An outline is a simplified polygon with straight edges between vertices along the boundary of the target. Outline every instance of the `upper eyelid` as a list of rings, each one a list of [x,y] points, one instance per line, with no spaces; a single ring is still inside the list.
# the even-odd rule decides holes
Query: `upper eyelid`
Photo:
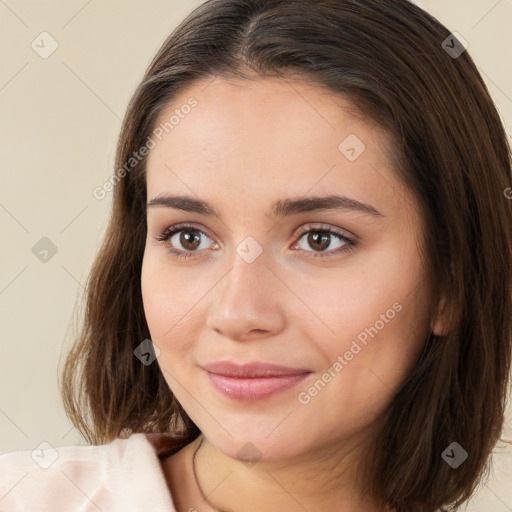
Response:
[[[208,236],[208,238],[214,240],[214,237],[210,236],[208,229],[203,227],[199,227],[193,224],[185,223],[178,223],[169,226],[164,229],[162,233],[169,231],[174,231],[173,235],[183,230],[196,230],[201,232]]]
[[[318,223],[319,225],[315,226],[316,223],[307,223],[296,230],[297,235],[301,235],[301,236],[309,231],[326,231],[332,234],[337,234],[344,237],[351,239],[356,239],[357,237],[351,233],[344,229],[324,223]]]

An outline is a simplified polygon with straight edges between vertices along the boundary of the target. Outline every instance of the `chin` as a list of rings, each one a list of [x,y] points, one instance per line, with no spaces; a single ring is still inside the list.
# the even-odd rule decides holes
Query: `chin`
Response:
[[[268,426],[266,422],[258,426],[255,421],[247,420],[241,423],[234,420],[231,426],[226,427],[226,430],[217,424],[213,425],[209,421],[202,425],[198,425],[203,434],[214,447],[225,455],[233,459],[243,460],[250,464],[256,462],[274,461],[291,458],[312,448],[310,444],[311,440],[304,437],[302,430],[298,426],[289,424],[286,429],[282,426],[276,427],[282,421],[282,417],[272,419],[272,426]]]

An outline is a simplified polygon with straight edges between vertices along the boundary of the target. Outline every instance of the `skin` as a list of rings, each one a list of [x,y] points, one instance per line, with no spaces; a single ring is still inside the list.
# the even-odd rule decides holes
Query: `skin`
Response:
[[[198,454],[196,467],[199,485],[217,509],[250,512],[342,510],[346,512],[383,511],[383,505],[363,493],[356,469],[372,463],[368,448],[387,407],[415,364],[430,330],[442,335],[441,319],[433,317],[432,290],[418,252],[423,221],[413,197],[395,175],[388,137],[373,123],[349,114],[352,104],[315,86],[280,79],[226,80],[219,77],[195,83],[176,97],[161,116],[163,122],[192,95],[199,104],[150,151],[147,164],[148,201],[165,194],[187,195],[207,201],[219,213],[220,218],[160,206],[147,208],[148,234],[142,269],[142,288],[145,313],[153,342],[161,350],[157,361],[173,393],[202,432],[204,443]],[[257,402],[241,402],[224,396],[212,386],[201,364],[225,359],[268,362],[312,371],[300,385]],[[273,200],[329,195],[336,193],[371,205],[382,214],[382,218],[351,210],[333,209],[275,218],[267,213]],[[199,439],[162,463],[178,512],[209,509],[202,504],[190,470],[190,457]],[[355,356],[307,403],[300,403],[298,393],[307,391],[351,346],[352,341],[397,303],[402,307]],[[317,233],[320,224],[357,238],[358,244],[349,251],[336,253],[345,243],[332,234],[322,250],[308,242],[308,234],[295,236],[303,225]],[[199,231],[201,244],[196,250],[178,234],[164,243],[155,240],[167,227],[186,221]],[[365,150],[352,162],[337,147],[351,133],[365,143]],[[250,264],[236,253],[237,246],[250,235],[264,251]],[[248,442],[255,446],[260,460],[252,466],[238,459],[237,452]],[[189,259],[177,259],[168,250],[197,251]]]

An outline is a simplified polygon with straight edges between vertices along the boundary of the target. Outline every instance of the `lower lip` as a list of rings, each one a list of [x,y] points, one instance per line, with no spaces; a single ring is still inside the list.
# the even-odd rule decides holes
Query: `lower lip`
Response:
[[[207,372],[208,376],[214,387],[224,395],[235,400],[250,401],[260,400],[291,388],[304,380],[310,373],[260,378],[237,378],[224,376]]]

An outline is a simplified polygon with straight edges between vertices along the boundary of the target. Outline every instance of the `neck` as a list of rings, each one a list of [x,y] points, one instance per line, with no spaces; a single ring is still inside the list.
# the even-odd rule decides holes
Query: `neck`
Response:
[[[196,476],[200,492],[205,496],[213,510],[235,512],[242,510],[246,512],[275,512],[285,510],[292,512],[335,510],[346,512],[384,512],[384,507],[363,494],[362,482],[358,478],[362,466],[362,459],[369,455],[364,448],[369,446],[368,439],[353,440],[350,444],[346,443],[335,446],[331,444],[323,448],[285,460],[273,461],[260,461],[253,463],[232,459],[221,452],[202,435],[194,443],[194,450],[202,443],[195,459]]]

